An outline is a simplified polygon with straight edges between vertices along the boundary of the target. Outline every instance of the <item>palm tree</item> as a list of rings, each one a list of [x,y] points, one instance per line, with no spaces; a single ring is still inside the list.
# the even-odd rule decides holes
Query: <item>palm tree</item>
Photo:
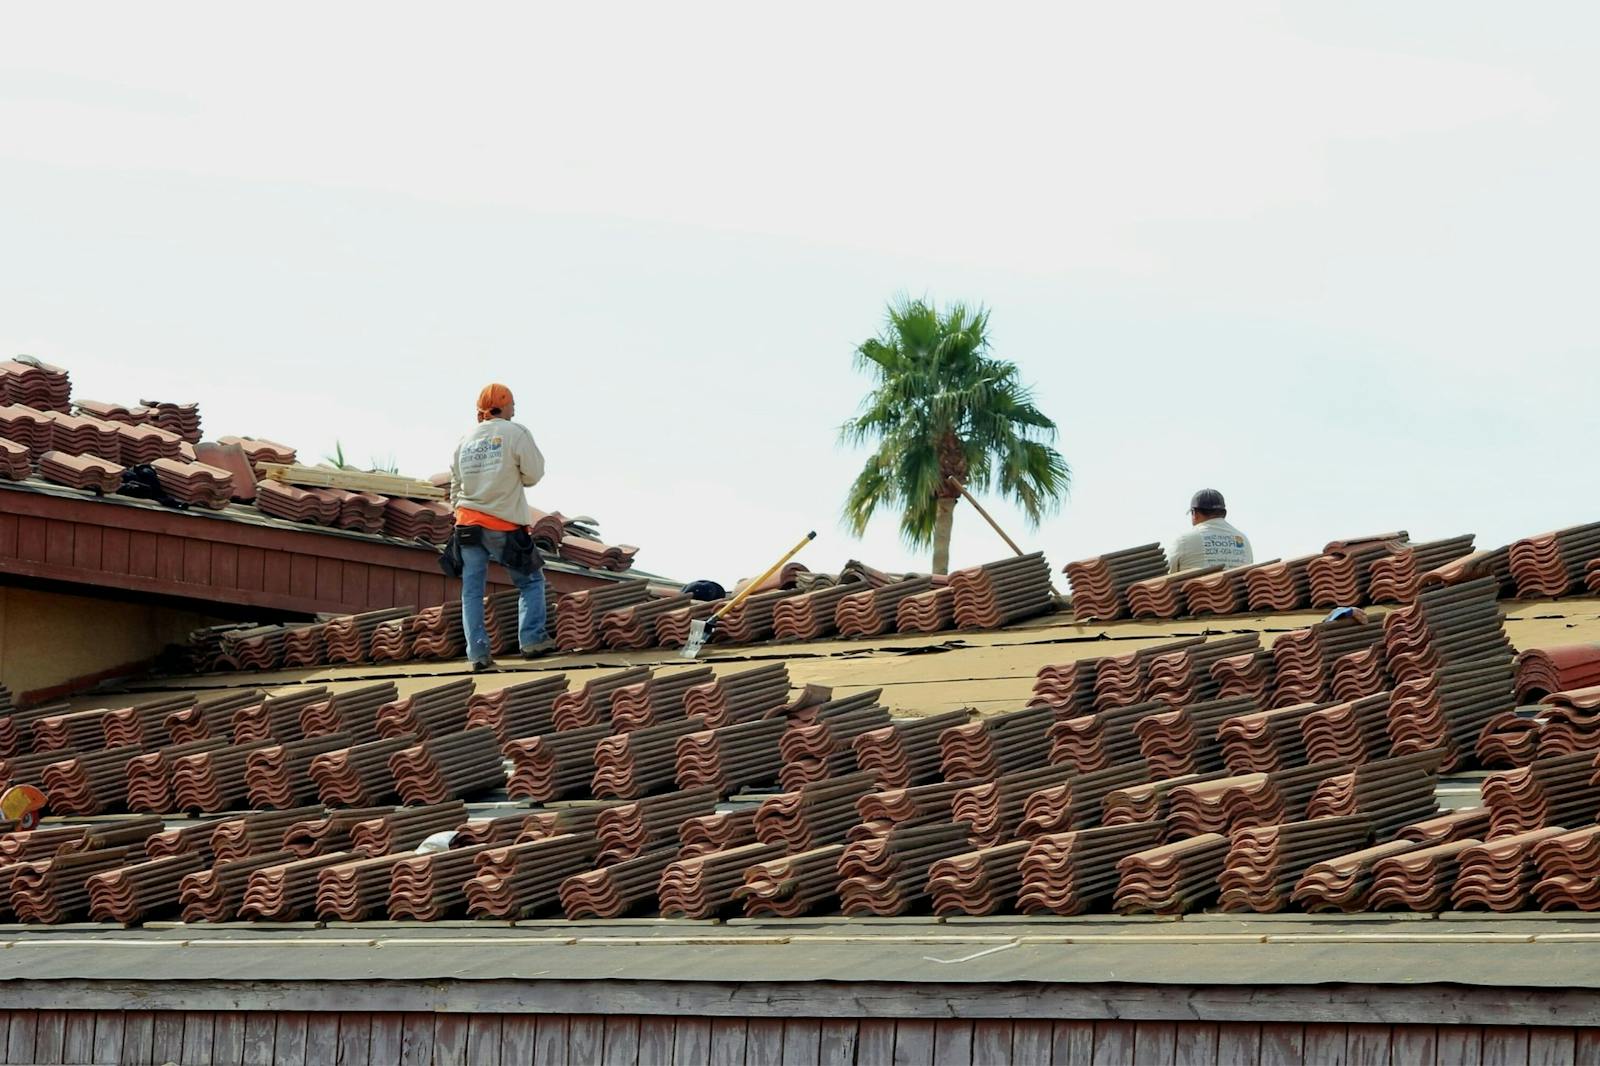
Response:
[[[876,444],[876,449],[851,487],[844,509],[844,520],[854,535],[861,536],[879,505],[901,508],[901,537],[911,548],[933,547],[933,572],[948,573],[952,520],[961,484],[981,492],[995,487],[1021,507],[1031,527],[1057,509],[1070,484],[1070,468],[1053,446],[1056,425],[1035,407],[1014,363],[988,357],[988,311],[954,304],[943,315],[927,301],[902,298],[890,305],[885,330],[856,348],[855,363],[875,378],[874,388],[863,400],[859,414],[841,426],[840,440],[851,445]]]

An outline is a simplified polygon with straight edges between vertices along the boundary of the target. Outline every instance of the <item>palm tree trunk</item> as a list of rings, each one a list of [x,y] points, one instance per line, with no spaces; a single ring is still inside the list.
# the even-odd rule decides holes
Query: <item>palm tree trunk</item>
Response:
[[[941,575],[949,573],[949,553],[952,530],[953,513],[957,500],[947,496],[940,496],[936,502],[936,515],[933,536],[933,552],[932,573]]]

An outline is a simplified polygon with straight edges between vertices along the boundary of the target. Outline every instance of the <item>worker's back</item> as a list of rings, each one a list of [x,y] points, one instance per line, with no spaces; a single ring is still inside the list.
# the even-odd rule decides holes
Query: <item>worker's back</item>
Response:
[[[1217,517],[1200,522],[1176,538],[1169,554],[1171,572],[1176,572],[1212,566],[1235,568],[1253,563],[1253,552],[1248,538],[1223,518]]]
[[[460,441],[452,466],[452,497],[455,507],[489,515],[515,526],[527,525],[532,522],[522,489],[535,485],[544,475],[544,461],[530,432],[518,423],[500,419],[482,421]]]

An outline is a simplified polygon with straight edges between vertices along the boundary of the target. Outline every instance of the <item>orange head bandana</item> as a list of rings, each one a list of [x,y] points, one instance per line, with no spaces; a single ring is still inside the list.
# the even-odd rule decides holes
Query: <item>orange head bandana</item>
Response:
[[[477,420],[481,422],[500,415],[513,404],[513,397],[509,387],[496,383],[484,387],[480,392],[477,399]]]

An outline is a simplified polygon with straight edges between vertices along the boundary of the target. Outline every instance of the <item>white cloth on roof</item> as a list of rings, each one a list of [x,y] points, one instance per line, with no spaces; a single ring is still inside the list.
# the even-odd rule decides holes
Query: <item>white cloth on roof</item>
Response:
[[[545,461],[529,430],[520,424],[502,419],[491,419],[480,423],[459,442],[451,467],[451,500],[453,505],[481,512],[518,525],[528,526],[532,520],[523,489],[538,484],[545,472]]]
[[[1219,565],[1228,569],[1253,564],[1253,552],[1248,538],[1223,518],[1207,519],[1181,534],[1172,544],[1168,553],[1171,573],[1176,573],[1181,571]]]

